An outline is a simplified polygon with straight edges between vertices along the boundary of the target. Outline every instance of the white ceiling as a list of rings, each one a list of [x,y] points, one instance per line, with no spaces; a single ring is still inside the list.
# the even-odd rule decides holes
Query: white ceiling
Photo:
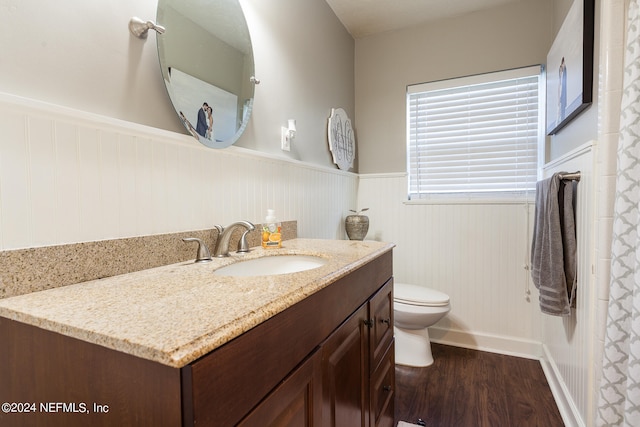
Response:
[[[354,38],[364,37],[370,35],[412,26],[439,19],[460,15],[509,3],[519,2],[521,0],[326,0],[340,20]]]

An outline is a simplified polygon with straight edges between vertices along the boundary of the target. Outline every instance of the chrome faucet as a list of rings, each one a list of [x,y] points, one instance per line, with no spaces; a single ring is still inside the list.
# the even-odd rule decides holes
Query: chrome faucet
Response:
[[[219,233],[214,250],[214,257],[225,257],[229,256],[229,242],[234,230],[239,227],[243,227],[247,229],[242,235],[238,243],[238,252],[248,252],[249,248],[246,237],[249,232],[255,230],[255,226],[251,223],[247,221],[240,221],[232,224],[224,228],[223,228],[218,225],[215,226]]]

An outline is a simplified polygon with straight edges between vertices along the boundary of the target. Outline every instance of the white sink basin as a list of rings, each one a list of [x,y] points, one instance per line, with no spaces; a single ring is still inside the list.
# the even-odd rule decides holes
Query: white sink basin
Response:
[[[212,274],[222,276],[253,276],[272,275],[289,274],[308,270],[320,267],[326,264],[327,260],[321,257],[305,255],[279,255],[275,256],[269,256],[242,261],[217,269]]]

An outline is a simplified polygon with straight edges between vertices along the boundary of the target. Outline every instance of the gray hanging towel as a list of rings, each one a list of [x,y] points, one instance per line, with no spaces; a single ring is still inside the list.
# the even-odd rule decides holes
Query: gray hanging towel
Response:
[[[538,182],[536,186],[536,200],[535,217],[531,256],[532,272],[532,279],[540,294],[539,300],[541,311],[547,314],[561,316],[569,316],[571,312],[571,307],[575,305],[576,285],[577,281],[576,272],[576,238],[574,204],[576,182],[569,180],[565,181],[560,178],[562,172],[555,174],[550,178]]]

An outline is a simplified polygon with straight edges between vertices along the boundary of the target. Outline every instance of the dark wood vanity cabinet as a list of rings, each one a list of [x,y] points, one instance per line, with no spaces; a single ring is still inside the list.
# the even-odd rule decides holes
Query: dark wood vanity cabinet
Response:
[[[393,426],[395,376],[394,372],[392,316],[392,281],[389,282],[345,321],[297,368],[238,425],[242,426],[289,427],[326,426],[339,427],[343,426],[364,427]]]
[[[323,425],[332,427],[349,426],[393,426],[395,382],[394,369],[389,370],[389,365],[393,366],[393,360],[392,295],[392,281],[390,280],[375,296],[354,313],[345,323],[341,325],[321,347],[323,366]]]
[[[371,420],[369,426],[374,427],[389,427],[394,425],[395,373],[395,355],[393,333],[393,293],[392,280],[371,299],[369,304],[371,327],[369,351],[369,360],[373,362],[370,366],[369,396]]]
[[[243,426],[310,426],[357,427],[392,426],[395,388],[393,340],[391,253],[387,253],[270,319],[183,369],[183,393],[184,425]]]
[[[297,368],[248,415],[237,426],[242,427],[252,427],[256,426],[269,427],[303,427],[322,426],[321,418],[322,370],[320,352],[315,352]]]
[[[392,255],[389,251],[183,368],[174,368],[0,317],[0,398],[10,402],[84,402],[91,407],[87,414],[63,413],[0,414],[0,425],[129,426],[286,426],[385,427],[393,425],[395,383],[394,370],[392,279]],[[94,404],[108,406],[108,411],[100,413],[94,410]]]

